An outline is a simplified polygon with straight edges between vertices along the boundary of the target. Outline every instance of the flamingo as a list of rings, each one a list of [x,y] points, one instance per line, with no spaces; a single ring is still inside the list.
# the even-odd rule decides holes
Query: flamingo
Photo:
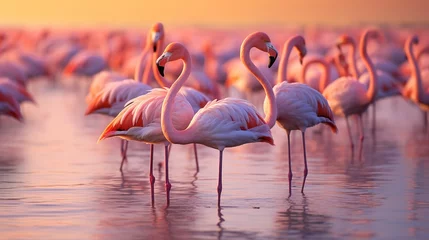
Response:
[[[163,25],[160,23],[156,23],[149,31],[147,44],[142,56],[141,60],[135,71],[135,80],[130,79],[124,80],[120,75],[113,72],[108,72],[98,75],[91,84],[90,91],[87,97],[88,103],[88,107],[85,114],[98,113],[115,117],[118,115],[128,101],[134,98],[145,94],[152,88],[145,83],[151,74],[151,64],[149,52],[153,49],[154,53],[152,55],[160,54],[160,49],[163,44],[164,34]],[[126,154],[128,147],[128,142],[122,139],[121,142],[121,151],[122,159],[120,167],[120,171],[122,172],[123,165],[126,159]],[[147,58],[145,67],[143,68],[144,58]],[[95,95],[96,97],[90,98]]]
[[[362,145],[364,139],[362,119],[362,114],[375,99],[377,94],[377,88],[378,76],[370,59],[366,50],[367,43],[370,38],[376,38],[380,37],[379,31],[368,29],[361,35],[359,50],[361,57],[365,63],[370,76],[370,82],[368,87],[353,77],[341,77],[326,87],[323,92],[323,95],[327,100],[334,114],[338,116],[345,116],[351,145],[353,150],[353,143],[348,117],[352,115],[358,115],[358,118],[360,126],[360,141]]]
[[[250,59],[248,54],[251,48],[255,47],[260,50],[269,53],[270,57],[270,62],[268,68],[272,66],[277,56],[277,52],[271,43],[270,38],[265,33],[257,32],[248,36],[242,43],[240,52],[241,58],[251,71],[258,79],[263,86],[265,91],[269,97],[269,111],[266,116],[265,120],[260,116],[255,107],[246,100],[234,98],[227,98],[220,100],[214,100],[208,103],[194,115],[188,127],[184,130],[176,129],[173,123],[172,112],[173,112],[174,100],[182,86],[189,76],[191,69],[191,58],[187,49],[181,44],[176,42],[168,45],[161,56],[156,61],[161,75],[163,75],[165,65],[169,62],[178,60],[182,60],[184,68],[181,74],[169,90],[163,102],[161,116],[161,123],[162,131],[169,142],[179,144],[198,143],[219,150],[219,172],[217,192],[218,192],[218,207],[220,207],[220,203],[222,188],[222,170],[223,152],[225,148],[238,146],[243,144],[255,142],[266,142],[274,145],[273,140],[269,126],[266,122],[274,122],[277,115],[276,101],[270,84],[257,68],[252,62],[244,59]]]
[[[372,113],[372,133],[375,134],[376,124],[376,101],[384,98],[389,97],[400,95],[399,87],[400,83],[393,75],[398,76],[397,71],[397,67],[394,65],[392,66],[387,63],[389,62],[377,60],[379,61],[374,62],[374,67],[376,70],[377,80],[377,93],[375,99],[373,103]],[[355,42],[353,38],[347,35],[342,35],[339,39],[336,46],[340,49],[342,45],[351,45],[352,50],[349,55],[349,59],[352,63],[352,76],[359,80],[360,82],[369,87],[370,78],[370,74],[366,71],[362,74],[358,74],[362,71],[362,62],[357,63],[356,59],[354,56],[356,46]]]
[[[205,94],[191,87],[187,87],[185,86],[180,89],[180,93],[185,97],[192,107],[194,114],[200,109],[206,105],[211,99]],[[155,79],[157,82],[162,88],[171,87],[171,84],[167,82],[165,78],[160,74],[157,68],[156,61],[156,60],[159,55],[153,55],[154,59],[152,66]],[[196,143],[193,144],[195,157],[196,167],[196,172],[199,172],[199,165],[197,151],[197,147]]]
[[[288,138],[289,172],[288,176],[289,184],[289,196],[291,196],[291,184],[292,178],[291,161],[290,138],[290,134],[292,130],[300,130],[302,134],[305,169],[304,170],[304,176],[301,192],[303,194],[306,179],[308,174],[308,169],[306,157],[305,138],[305,132],[307,128],[314,126],[320,123],[330,126],[333,132],[337,133],[337,128],[334,121],[332,112],[326,99],[318,91],[307,85],[302,83],[289,83],[286,81],[287,77],[287,65],[289,57],[293,48],[296,47],[299,52],[301,62],[306,53],[305,41],[302,36],[297,35],[292,37],[285,42],[279,66],[279,70],[277,80],[277,84],[273,87],[274,93],[277,103],[277,109],[278,113],[276,121],[279,126],[286,130]],[[269,108],[269,99],[265,97],[264,106],[266,112]],[[322,84],[326,83],[326,77],[330,77],[327,70]],[[275,125],[273,121],[268,124],[271,128]]]
[[[404,49],[406,53],[411,69],[411,78],[410,78],[402,91],[402,95],[406,98],[411,100],[419,106],[425,113],[425,129],[427,126],[427,113],[429,110],[429,88],[423,89],[423,85],[422,80],[420,68],[414,55],[413,50],[413,45],[418,44],[419,40],[417,36],[410,36],[405,43]]]

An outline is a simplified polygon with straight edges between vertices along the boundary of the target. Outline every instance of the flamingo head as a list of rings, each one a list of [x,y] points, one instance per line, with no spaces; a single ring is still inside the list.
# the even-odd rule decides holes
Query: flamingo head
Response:
[[[156,52],[158,48],[162,46],[159,46],[160,40],[162,40],[164,37],[164,28],[162,23],[155,23],[151,29],[150,34],[151,38],[150,40],[152,44],[153,48],[153,52]]]
[[[302,36],[298,36],[294,38],[296,38],[296,41],[295,46],[299,53],[299,60],[301,65],[303,64],[303,60],[307,53],[306,45],[305,40]]]
[[[167,62],[183,59],[187,56],[190,57],[188,51],[181,43],[173,42],[168,45],[165,49],[163,54],[156,60],[156,64],[159,72],[160,72],[161,76],[164,76],[164,69]]]
[[[250,35],[249,34],[249,38],[252,38],[254,42],[253,41],[253,46],[257,48],[262,51],[267,52],[269,55],[269,62],[268,67],[271,68],[277,58],[278,54],[277,50],[275,48],[271,42],[270,38],[269,37],[266,33],[260,32],[256,32]]]

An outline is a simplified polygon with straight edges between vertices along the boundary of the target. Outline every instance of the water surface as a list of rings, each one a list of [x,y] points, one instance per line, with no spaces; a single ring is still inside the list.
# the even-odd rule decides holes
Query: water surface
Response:
[[[197,175],[191,146],[173,146],[170,165],[171,203],[167,208],[162,165],[156,165],[155,206],[151,207],[148,173],[149,161],[149,145],[131,141],[128,160],[122,175],[119,171],[120,158],[119,139],[109,139],[96,144],[99,135],[111,119],[103,116],[83,116],[87,83],[71,79],[66,82],[52,84],[45,81],[33,82],[29,87],[38,105],[22,104],[25,123],[20,123],[4,116],[0,117],[0,239],[302,239],[397,239],[412,238],[425,239],[429,234],[429,189],[426,185],[429,181],[429,134],[423,130],[422,115],[418,108],[400,98],[386,99],[377,104],[377,129],[375,137],[367,128],[361,159],[351,154],[344,119],[337,119],[340,132],[336,135],[325,129],[318,135],[317,128],[309,129],[306,134],[309,172],[304,196],[300,192],[304,165],[300,132],[292,133],[292,168],[294,173],[292,195],[288,199],[288,186],[287,139],[284,131],[276,126],[273,131],[276,146],[260,143],[246,145],[224,151],[222,209],[217,208],[217,185],[218,151],[199,145],[200,171]],[[163,161],[163,146],[155,146],[155,160],[157,164]],[[365,118],[365,125],[370,126],[369,118]]]

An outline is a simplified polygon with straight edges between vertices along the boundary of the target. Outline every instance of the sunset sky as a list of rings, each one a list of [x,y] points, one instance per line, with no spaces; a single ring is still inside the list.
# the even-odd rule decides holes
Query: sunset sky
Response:
[[[229,26],[273,23],[278,24],[330,24],[339,25],[365,23],[429,23],[429,1],[425,0],[361,0],[357,1],[331,0],[295,1],[287,0],[268,0],[262,1],[250,0],[246,1],[226,0],[207,1],[203,0],[124,0],[120,1],[106,0],[69,0],[65,1],[53,0],[14,0],[10,1],[2,1],[0,9],[0,22],[4,25],[27,25],[32,26],[37,25],[52,26],[95,26],[99,25],[124,26],[132,27],[146,25],[158,21],[173,25],[186,25],[193,24],[215,26]]]

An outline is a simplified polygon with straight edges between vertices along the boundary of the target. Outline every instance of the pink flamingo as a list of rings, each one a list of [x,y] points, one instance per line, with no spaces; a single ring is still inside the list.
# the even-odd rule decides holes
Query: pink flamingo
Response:
[[[269,38],[265,33],[258,32],[250,35],[244,40],[241,46],[241,58],[243,62],[258,79],[263,86],[270,99],[269,106],[270,107],[265,120],[260,116],[254,106],[242,99],[230,98],[211,101],[196,113],[188,127],[183,130],[179,130],[174,127],[172,115],[173,112],[174,100],[182,86],[189,76],[191,69],[191,58],[187,49],[181,43],[172,43],[167,46],[163,54],[158,58],[157,63],[159,71],[163,76],[164,68],[167,62],[183,59],[184,68],[181,74],[169,90],[167,95],[164,100],[162,107],[161,120],[162,131],[167,139],[172,143],[182,144],[197,143],[219,150],[219,161],[218,196],[218,207],[220,207],[220,203],[222,188],[222,162],[223,150],[228,147],[233,147],[252,142],[265,142],[273,144],[273,140],[269,126],[266,122],[274,122],[277,115],[277,111],[275,99],[270,83],[250,60],[249,53],[250,49],[255,47],[262,51],[270,53],[270,62],[268,66],[271,67],[277,56],[277,52],[272,45]]]
[[[378,31],[372,30],[366,30],[361,37],[359,49],[360,54],[367,67],[370,77],[369,87],[359,81],[353,77],[341,77],[326,87],[326,88],[323,92],[323,96],[327,99],[329,104],[335,115],[341,116],[345,116],[351,145],[353,150],[353,142],[350,128],[348,118],[351,115],[358,115],[358,118],[360,126],[360,141],[363,142],[364,137],[362,119],[362,114],[375,99],[377,94],[377,83],[378,77],[366,50],[367,43],[370,38],[377,38],[380,36]]]
[[[273,89],[277,103],[277,108],[278,114],[276,119],[279,126],[286,130],[288,138],[289,172],[288,176],[289,182],[289,197],[291,194],[291,184],[292,178],[291,161],[290,138],[290,134],[292,130],[300,130],[302,134],[305,167],[304,172],[304,177],[301,191],[303,194],[306,179],[308,174],[308,169],[306,157],[305,138],[305,130],[320,123],[326,124],[331,127],[332,131],[336,133],[337,129],[333,118],[333,114],[326,99],[317,91],[306,84],[298,83],[289,83],[283,80],[287,80],[287,65],[289,57],[293,48],[296,47],[299,52],[301,62],[306,53],[305,42],[304,38],[298,35],[290,38],[284,45],[281,61],[280,60],[277,82]],[[269,107],[269,100],[267,97],[264,102],[264,108],[266,112]],[[325,78],[322,84],[326,84],[326,78],[328,74],[325,73]],[[270,127],[274,127],[274,122],[269,122]]]
[[[191,87],[183,87],[180,89],[180,93],[185,97],[192,107],[192,108],[194,112],[195,113],[200,109],[204,107],[211,99],[208,96],[201,92]],[[156,60],[159,55],[160,54],[153,55],[154,59],[153,64],[152,66],[155,79],[159,85],[163,88],[171,87],[171,84],[167,82],[165,78],[160,74],[157,68],[156,61]],[[196,171],[198,174],[199,170],[199,164],[198,160],[197,147],[196,143],[193,144],[195,157],[196,167]]]
[[[381,62],[377,65],[373,64],[377,77],[377,86],[376,84],[377,91],[375,99],[373,103],[372,113],[372,132],[375,133],[376,125],[376,101],[383,98],[395,96],[400,94],[399,85],[399,81],[391,75],[391,72],[386,72],[382,70],[385,68],[381,67],[386,62]],[[370,72],[364,72],[363,74],[359,74],[359,71],[357,66],[358,64],[354,55],[355,50],[356,46],[354,39],[347,35],[343,35],[338,39],[337,45],[339,48],[343,45],[351,45],[352,50],[349,54],[349,60],[352,64],[352,76],[368,87],[370,82]],[[377,66],[379,66],[379,71],[377,67]],[[397,66],[394,70],[396,71]]]
[[[423,90],[423,85],[422,81],[421,72],[415,56],[413,52],[413,45],[418,43],[419,41],[417,36],[410,36],[405,43],[404,48],[409,62],[412,70],[411,77],[407,83],[402,91],[402,95],[406,98],[411,100],[419,106],[425,113],[425,117],[429,110],[429,88]],[[427,119],[425,118],[425,127],[427,127]]]
[[[153,48],[153,63],[160,52],[163,44],[164,34],[163,25],[160,23],[156,23],[149,31],[147,45],[144,52],[146,59],[145,69],[142,65],[144,62],[142,58],[135,71],[136,80],[129,79],[124,81],[120,75],[113,72],[108,72],[97,75],[91,84],[90,91],[87,97],[88,103],[86,114],[97,113],[116,117],[128,101],[134,98],[145,94],[152,88],[143,82],[149,82],[143,79],[151,78],[151,69],[150,52]],[[121,151],[122,159],[120,169],[121,172],[126,158],[126,154],[128,147],[128,142],[122,139],[121,142]]]

